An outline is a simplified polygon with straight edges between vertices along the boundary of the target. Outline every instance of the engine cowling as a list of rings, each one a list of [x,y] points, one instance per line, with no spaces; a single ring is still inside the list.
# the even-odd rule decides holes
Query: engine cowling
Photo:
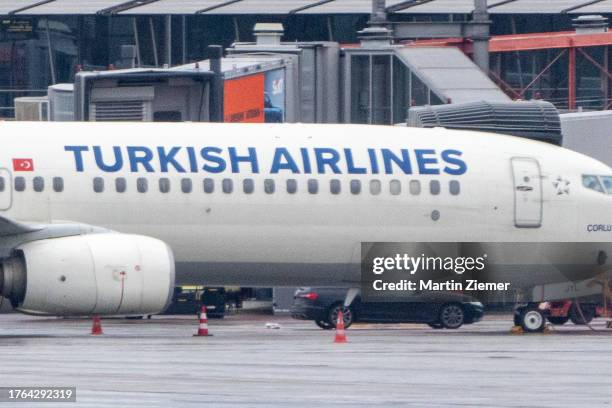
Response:
[[[12,256],[3,262],[0,277],[0,295],[7,297],[16,309],[25,313],[51,315],[132,315],[153,314],[164,310],[170,302],[174,287],[175,269],[172,251],[164,242],[150,237],[115,233],[101,233],[40,240],[25,243],[16,248]]]

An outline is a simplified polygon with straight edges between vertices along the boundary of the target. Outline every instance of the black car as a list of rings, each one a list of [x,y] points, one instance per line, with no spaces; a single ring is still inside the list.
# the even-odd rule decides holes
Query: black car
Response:
[[[313,320],[322,329],[334,329],[339,310],[343,310],[343,317],[346,328],[355,322],[392,323],[425,323],[434,328],[443,328],[456,329],[465,324],[477,322],[483,317],[484,311],[483,304],[471,297],[460,293],[431,291],[418,293],[413,295],[410,302],[378,302],[364,303],[358,295],[349,308],[342,306],[348,289],[328,288],[299,288],[294,295],[294,300],[291,310],[292,317],[304,320]]]

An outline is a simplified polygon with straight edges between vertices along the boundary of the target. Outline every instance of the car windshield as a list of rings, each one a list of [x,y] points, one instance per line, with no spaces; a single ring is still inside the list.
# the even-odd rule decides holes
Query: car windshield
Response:
[[[612,195],[612,176],[611,176],[582,175],[582,182],[583,186],[589,189],[602,193]]]

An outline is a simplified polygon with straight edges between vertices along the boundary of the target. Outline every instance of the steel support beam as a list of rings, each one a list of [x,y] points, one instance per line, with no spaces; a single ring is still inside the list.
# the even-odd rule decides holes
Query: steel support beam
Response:
[[[572,110],[576,109],[576,48],[569,48],[568,69],[568,109]]]

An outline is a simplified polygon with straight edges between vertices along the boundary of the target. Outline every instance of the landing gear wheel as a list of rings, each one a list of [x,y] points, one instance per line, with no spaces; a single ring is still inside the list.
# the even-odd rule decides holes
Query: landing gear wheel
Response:
[[[536,307],[527,307],[520,310],[519,319],[519,324],[525,332],[535,333],[533,332],[542,332],[545,327],[546,319],[543,313]]]
[[[329,330],[333,328],[334,326],[329,322],[325,320],[316,320],[315,323],[318,327],[325,330]]]
[[[578,307],[574,302],[569,311],[569,319],[576,325],[583,325],[588,324],[594,319],[595,315],[595,307],[589,304],[581,304],[580,306],[582,313],[582,315],[578,309]]]
[[[344,307],[343,304],[336,304],[330,307],[328,314],[329,318],[328,320],[335,329],[338,319],[338,314],[340,310],[342,310],[345,329],[352,325],[353,321],[353,315],[352,310],[348,307]]]
[[[463,309],[461,305],[452,303],[451,304],[447,304],[442,307],[440,313],[440,322],[443,327],[450,329],[457,329],[462,326],[465,320],[465,314]]]
[[[442,324],[438,323],[428,323],[428,326],[434,329],[443,329],[443,328]]]
[[[567,316],[554,316],[556,317],[549,316],[547,319],[548,321],[554,325],[562,325],[566,323],[569,319],[569,317]]]

